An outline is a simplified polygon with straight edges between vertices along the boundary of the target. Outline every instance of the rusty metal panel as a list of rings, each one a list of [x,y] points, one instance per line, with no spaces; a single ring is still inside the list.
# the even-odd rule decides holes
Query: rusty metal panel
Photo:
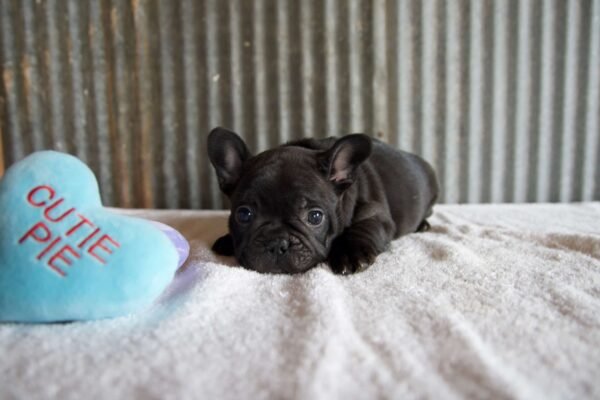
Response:
[[[0,0],[0,170],[35,150],[52,148],[75,154],[89,164],[99,178],[105,204],[127,207],[190,208],[221,208],[224,204],[205,153],[205,137],[212,126],[223,125],[240,132],[255,151],[303,136],[321,137],[363,131],[404,149],[419,153],[434,164],[442,180],[444,202],[515,202],[600,200],[600,176],[598,170],[600,147],[600,0],[540,1],[496,0],[325,0],[309,1],[281,0],[107,0],[87,2],[76,0]]]

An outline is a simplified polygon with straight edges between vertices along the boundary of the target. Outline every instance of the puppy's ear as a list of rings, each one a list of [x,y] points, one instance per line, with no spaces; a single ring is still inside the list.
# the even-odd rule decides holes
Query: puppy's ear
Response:
[[[356,168],[370,156],[372,147],[372,141],[369,136],[362,134],[354,134],[345,136],[336,141],[332,147],[319,155],[319,161],[322,168],[331,182],[335,184],[338,190],[342,191],[349,187],[354,181],[354,175]]]
[[[224,128],[218,127],[212,130],[208,136],[207,142],[207,146],[209,158],[216,172],[221,190],[228,196],[232,193],[240,177],[242,168],[243,162],[250,157],[250,153],[247,148],[243,140],[235,133]]]

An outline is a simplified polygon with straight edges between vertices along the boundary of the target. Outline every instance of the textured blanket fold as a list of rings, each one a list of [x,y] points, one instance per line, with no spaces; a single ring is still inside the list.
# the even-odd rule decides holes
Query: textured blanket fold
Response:
[[[191,241],[191,256],[168,289],[151,309],[133,316],[96,322],[44,325],[0,324],[0,399],[157,398],[165,399],[208,398],[230,399],[293,398],[320,399],[353,398],[600,398],[600,203],[564,205],[499,205],[437,206],[431,221],[432,231],[402,237],[364,273],[347,277],[334,275],[324,265],[299,276],[263,275],[236,267],[234,259],[218,258],[209,250],[213,240],[225,231],[226,213],[202,211],[123,211],[131,214],[161,220],[179,229]]]

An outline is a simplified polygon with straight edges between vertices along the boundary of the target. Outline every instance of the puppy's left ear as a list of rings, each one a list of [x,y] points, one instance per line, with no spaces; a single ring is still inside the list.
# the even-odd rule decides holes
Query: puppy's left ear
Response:
[[[347,189],[354,181],[356,168],[370,156],[372,148],[372,141],[369,136],[362,134],[351,134],[343,137],[336,141],[332,147],[319,155],[319,161],[328,178],[336,187],[340,191]]]
[[[243,140],[235,133],[224,128],[218,127],[212,130],[209,135],[207,141],[207,145],[209,158],[215,169],[221,190],[229,197],[238,183],[242,170],[243,163],[250,157],[250,153],[247,148]]]

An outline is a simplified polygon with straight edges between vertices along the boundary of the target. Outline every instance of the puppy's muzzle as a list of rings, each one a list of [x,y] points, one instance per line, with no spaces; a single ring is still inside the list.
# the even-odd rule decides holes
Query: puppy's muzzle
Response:
[[[286,273],[294,273],[303,271],[314,265],[313,260],[314,256],[311,250],[296,236],[291,234],[283,229],[270,229],[253,240],[244,255],[247,264],[250,268],[261,272]]]
[[[267,243],[266,248],[267,252],[274,256],[282,256],[286,254],[289,249],[290,245],[289,240],[279,237],[281,238],[276,238],[272,240]]]

